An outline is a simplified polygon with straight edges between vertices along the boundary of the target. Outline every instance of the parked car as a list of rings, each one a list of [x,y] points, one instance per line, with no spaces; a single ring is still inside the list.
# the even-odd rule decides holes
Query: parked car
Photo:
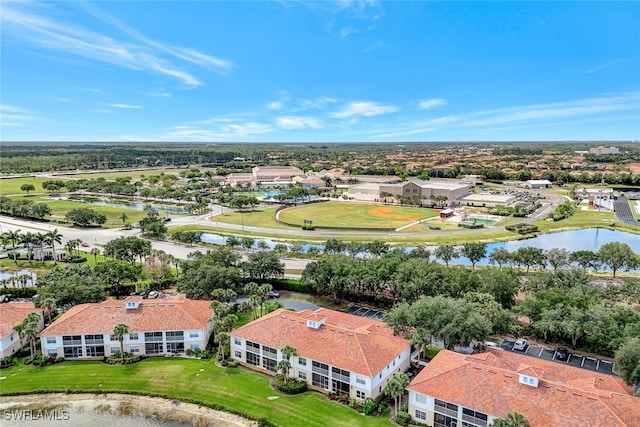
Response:
[[[91,245],[87,242],[82,242],[81,245],[83,247],[88,247]]]
[[[519,350],[524,351],[528,345],[528,341],[526,339],[522,339],[522,338],[516,341],[514,345],[514,350]]]
[[[279,292],[277,291],[269,291],[267,295],[268,295],[269,298],[279,298],[280,296]]]
[[[147,298],[152,299],[158,298],[159,296],[159,295],[158,291],[151,291],[147,296]]]
[[[556,360],[566,361],[568,359],[569,355],[569,354],[566,348],[562,347],[560,347],[556,349],[556,353],[555,356]]]

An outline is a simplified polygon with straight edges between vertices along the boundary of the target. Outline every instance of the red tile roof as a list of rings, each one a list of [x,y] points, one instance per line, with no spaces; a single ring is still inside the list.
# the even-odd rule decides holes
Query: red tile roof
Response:
[[[296,348],[297,355],[370,377],[374,377],[411,345],[408,340],[393,335],[393,331],[384,322],[340,312],[321,308],[314,311],[308,310],[297,312],[279,309],[233,331],[230,335],[273,347],[279,349],[288,344]],[[318,321],[324,320],[324,324],[317,329],[307,326],[307,320]]]
[[[494,416],[503,417],[509,412],[516,411],[522,413],[530,422],[532,427],[569,426],[614,427],[640,427],[640,399],[631,396],[632,390],[618,377],[602,374],[556,362],[539,359],[496,349],[490,349],[484,353],[465,355],[445,350],[440,351],[430,364],[419,373],[407,389]],[[540,379],[538,387],[533,387],[519,383],[519,373]]]
[[[9,336],[13,331],[14,326],[20,324],[30,313],[35,312],[43,316],[43,310],[35,307],[32,302],[10,302],[8,303],[0,304],[0,339]]]
[[[40,336],[71,335],[101,333],[110,333],[118,323],[128,324],[130,332],[137,332],[171,330],[206,329],[212,313],[210,306],[211,301],[201,300],[192,300],[184,298],[166,298],[155,300],[143,299],[137,309],[126,309],[125,305],[127,301],[140,301],[138,297],[130,297],[124,300],[109,300],[99,303],[93,303],[74,306],[51,325],[41,332]]]

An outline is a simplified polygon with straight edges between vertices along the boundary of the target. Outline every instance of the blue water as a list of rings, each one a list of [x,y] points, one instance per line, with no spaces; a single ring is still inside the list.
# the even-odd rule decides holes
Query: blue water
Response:
[[[640,254],[640,235],[630,233],[621,231],[614,231],[606,229],[581,229],[540,235],[530,239],[493,243],[487,245],[487,254],[491,253],[495,248],[502,247],[512,252],[519,248],[528,246],[539,248],[546,250],[554,248],[563,248],[571,252],[579,250],[586,250],[597,251],[604,244],[616,241],[628,244],[635,253]],[[203,242],[221,245],[225,245],[227,237],[214,234],[204,233],[201,238]],[[302,244],[303,250],[306,252],[308,248],[313,246],[323,250],[324,245],[320,244]],[[264,241],[271,250],[276,243],[281,243],[270,239],[258,239]],[[467,263],[463,257],[455,260],[460,263]],[[402,247],[406,250],[412,250],[414,246],[409,247]],[[258,247],[254,244],[254,248]]]
[[[17,279],[20,276],[28,276],[26,282],[25,287],[35,286],[37,279],[37,274],[33,272],[26,270],[19,271],[8,271],[0,272],[0,280],[10,279],[12,277]],[[7,283],[6,286],[10,288],[12,287],[21,288],[22,284],[17,280],[12,283]]]
[[[109,199],[87,198],[76,199],[74,198],[68,198],[67,200],[90,204],[98,206],[108,206],[143,211],[146,206],[149,205],[153,206],[159,213],[168,214],[185,214],[189,212],[182,206],[166,205],[153,203],[146,203],[122,201]]]

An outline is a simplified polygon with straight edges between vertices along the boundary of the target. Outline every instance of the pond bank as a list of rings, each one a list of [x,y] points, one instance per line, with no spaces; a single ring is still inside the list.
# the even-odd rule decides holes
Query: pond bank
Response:
[[[94,394],[77,394],[49,393],[0,397],[0,409],[6,417],[8,409],[14,410],[31,409],[35,414],[39,410],[43,411],[48,410],[58,414],[59,421],[48,421],[48,425],[63,425],[67,426],[76,425],[86,425],[109,421],[109,426],[119,419],[118,425],[126,427],[126,421],[123,425],[122,419],[130,418],[135,421],[135,426],[143,425],[144,418],[149,420],[148,426],[185,426],[192,425],[198,427],[212,426],[217,427],[256,427],[257,423],[234,414],[215,410],[195,404],[161,398],[114,393]],[[39,421],[28,421],[24,424],[15,424],[22,426],[37,424]]]

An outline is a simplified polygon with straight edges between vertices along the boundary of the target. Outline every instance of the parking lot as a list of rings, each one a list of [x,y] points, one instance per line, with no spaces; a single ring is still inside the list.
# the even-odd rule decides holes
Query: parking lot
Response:
[[[352,305],[343,310],[343,311],[347,313],[356,315],[364,317],[372,318],[376,320],[383,320],[384,313],[377,310],[367,308],[356,305]]]
[[[514,349],[515,340],[504,340],[501,346],[502,349],[528,355],[529,356],[560,363],[565,363],[577,367],[611,375],[616,375],[613,371],[613,364],[611,361],[573,354],[569,351],[567,361],[558,359],[558,352],[552,349],[548,349],[541,346],[527,344],[524,350],[518,350]]]

